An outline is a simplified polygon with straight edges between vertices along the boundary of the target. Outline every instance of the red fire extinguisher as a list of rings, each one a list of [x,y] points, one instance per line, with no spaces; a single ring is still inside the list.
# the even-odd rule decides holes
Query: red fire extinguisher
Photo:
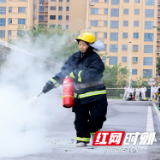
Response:
[[[69,77],[66,77],[63,81],[63,107],[68,108],[72,108],[74,105],[74,88],[73,79]]]

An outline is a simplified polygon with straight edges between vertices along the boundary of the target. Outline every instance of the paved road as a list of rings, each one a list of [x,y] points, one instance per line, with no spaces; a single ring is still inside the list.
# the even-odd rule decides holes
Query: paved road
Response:
[[[21,160],[79,160],[112,160],[110,159],[118,160],[122,160],[120,159],[127,160],[160,160],[160,122],[153,106],[152,102],[128,102],[121,100],[109,100],[107,119],[102,130],[107,131],[115,131],[138,132],[145,132],[148,130],[147,126],[156,132],[156,138],[158,142],[154,142],[154,146],[137,146],[139,145],[133,146],[131,145],[126,147],[131,147],[125,152],[108,152],[108,147],[93,147],[90,143],[88,147],[82,148],[75,148],[75,141],[74,137],[76,136],[73,124],[74,115],[69,108],[69,110],[65,110],[65,114],[63,114],[63,117],[59,117],[47,127],[48,132],[48,136],[46,138],[46,142],[49,149],[40,154],[36,155],[30,155],[16,159]],[[151,111],[149,114],[149,106],[151,106]],[[138,147],[138,153],[134,148]],[[15,160],[13,158],[5,160]],[[58,109],[56,114],[59,115],[58,112]],[[121,146],[124,148],[127,146]],[[153,126],[150,124],[153,123]]]

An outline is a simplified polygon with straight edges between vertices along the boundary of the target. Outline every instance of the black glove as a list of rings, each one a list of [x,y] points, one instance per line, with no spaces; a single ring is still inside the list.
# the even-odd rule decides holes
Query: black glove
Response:
[[[54,83],[50,80],[49,80],[43,88],[42,92],[45,93],[46,93],[51,90],[51,89],[56,88]]]

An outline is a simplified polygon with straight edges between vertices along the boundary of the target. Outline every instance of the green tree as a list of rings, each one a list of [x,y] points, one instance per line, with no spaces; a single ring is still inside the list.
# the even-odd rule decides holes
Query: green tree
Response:
[[[103,81],[105,85],[105,86],[110,87],[114,87],[112,86],[119,87],[123,86],[125,85],[129,75],[129,73],[127,69],[127,67],[122,67],[122,65],[121,64],[115,65],[111,67],[112,66],[107,66],[106,64],[104,74]]]
[[[156,66],[157,70],[157,73],[160,77],[160,58],[158,58]]]

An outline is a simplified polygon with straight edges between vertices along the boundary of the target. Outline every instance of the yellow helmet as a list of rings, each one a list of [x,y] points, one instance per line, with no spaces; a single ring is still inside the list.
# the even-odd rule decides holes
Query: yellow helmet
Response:
[[[76,38],[77,41],[81,40],[87,42],[91,44],[97,41],[97,40],[93,31],[89,29],[85,29],[87,30],[82,30],[80,35]]]

